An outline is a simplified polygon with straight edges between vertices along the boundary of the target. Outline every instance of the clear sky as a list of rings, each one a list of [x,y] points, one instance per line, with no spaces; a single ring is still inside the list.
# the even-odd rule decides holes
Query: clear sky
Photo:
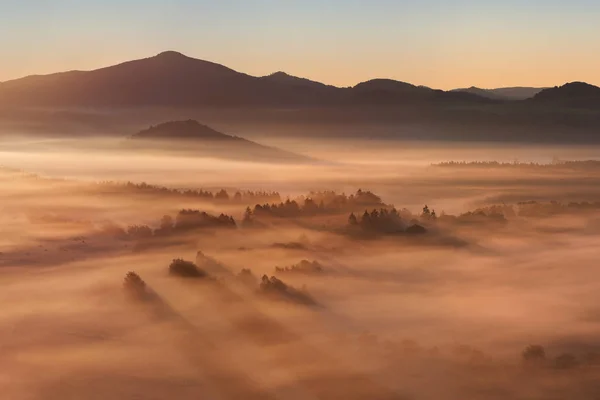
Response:
[[[92,69],[132,59],[147,57],[165,50],[176,50],[193,57],[214,61],[253,75],[263,75],[280,70],[296,75],[340,86],[347,86],[376,77],[390,78],[445,89],[467,86],[493,87],[508,86],[552,86],[578,80],[600,85],[600,0],[296,0],[0,0],[0,81],[37,73],[46,73],[74,69]]]

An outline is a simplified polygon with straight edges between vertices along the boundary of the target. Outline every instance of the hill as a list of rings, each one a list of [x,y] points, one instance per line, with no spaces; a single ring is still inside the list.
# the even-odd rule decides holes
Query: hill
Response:
[[[532,99],[534,103],[553,105],[564,106],[562,107],[593,108],[600,107],[600,87],[581,82],[572,82],[559,87],[556,87],[544,90],[539,93]]]
[[[162,151],[182,153],[186,153],[190,155],[217,158],[247,160],[261,162],[310,162],[310,158],[276,148],[262,145],[240,137],[228,135],[215,130],[194,120],[172,121],[150,127],[130,136],[124,144],[127,149]]]

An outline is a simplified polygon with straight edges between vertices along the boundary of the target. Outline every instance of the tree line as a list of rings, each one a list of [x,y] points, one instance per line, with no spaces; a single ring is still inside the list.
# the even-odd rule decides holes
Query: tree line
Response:
[[[288,199],[278,203],[255,204],[254,208],[247,207],[244,216],[244,223],[250,223],[254,216],[295,217],[300,217],[335,214],[350,211],[354,211],[366,207],[391,207],[382,202],[381,198],[370,191],[364,191],[359,189],[353,194],[337,193],[333,191],[314,192],[310,192],[308,196],[301,196],[294,200]]]
[[[264,202],[277,202],[281,201],[281,195],[275,191],[265,191],[237,190],[230,193],[225,189],[221,189],[217,191],[212,191],[201,189],[180,189],[144,183],[146,182],[138,183],[130,182],[122,183],[110,181],[104,181],[96,184],[99,189],[104,191],[133,193],[137,193],[185,197],[215,202],[227,202],[249,204]]]

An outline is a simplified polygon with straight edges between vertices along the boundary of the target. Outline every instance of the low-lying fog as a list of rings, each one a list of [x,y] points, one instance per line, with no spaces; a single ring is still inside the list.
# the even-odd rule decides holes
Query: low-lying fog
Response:
[[[89,140],[82,142],[69,141],[4,143],[0,153],[0,188],[0,394],[7,399],[359,399],[592,399],[600,397],[600,286],[597,249],[600,244],[600,169],[439,167],[430,164],[448,161],[550,162],[595,159],[597,148],[471,145],[379,142],[283,141],[268,144],[322,160],[302,165],[209,159],[168,154],[115,151],[108,142]],[[343,191],[342,202],[327,202],[334,195],[308,192]],[[205,189],[213,194],[187,193],[168,189]],[[282,207],[255,208],[255,204],[278,203]],[[189,209],[208,212],[208,216],[180,211]],[[300,209],[284,204],[289,197]],[[316,199],[310,209],[305,197]],[[228,197],[214,195],[225,188]]]

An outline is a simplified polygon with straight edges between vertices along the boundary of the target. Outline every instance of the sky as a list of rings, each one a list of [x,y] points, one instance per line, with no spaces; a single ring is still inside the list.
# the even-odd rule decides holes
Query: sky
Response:
[[[260,76],[279,71],[339,86],[350,86],[374,78],[389,78],[442,89],[475,86],[487,88],[511,86],[554,86],[573,81],[584,81],[600,86],[600,0],[283,0],[0,0],[0,82],[32,74],[42,74],[76,69],[89,70],[133,59],[148,57],[166,50],[176,50],[189,56],[219,63],[239,71]]]

